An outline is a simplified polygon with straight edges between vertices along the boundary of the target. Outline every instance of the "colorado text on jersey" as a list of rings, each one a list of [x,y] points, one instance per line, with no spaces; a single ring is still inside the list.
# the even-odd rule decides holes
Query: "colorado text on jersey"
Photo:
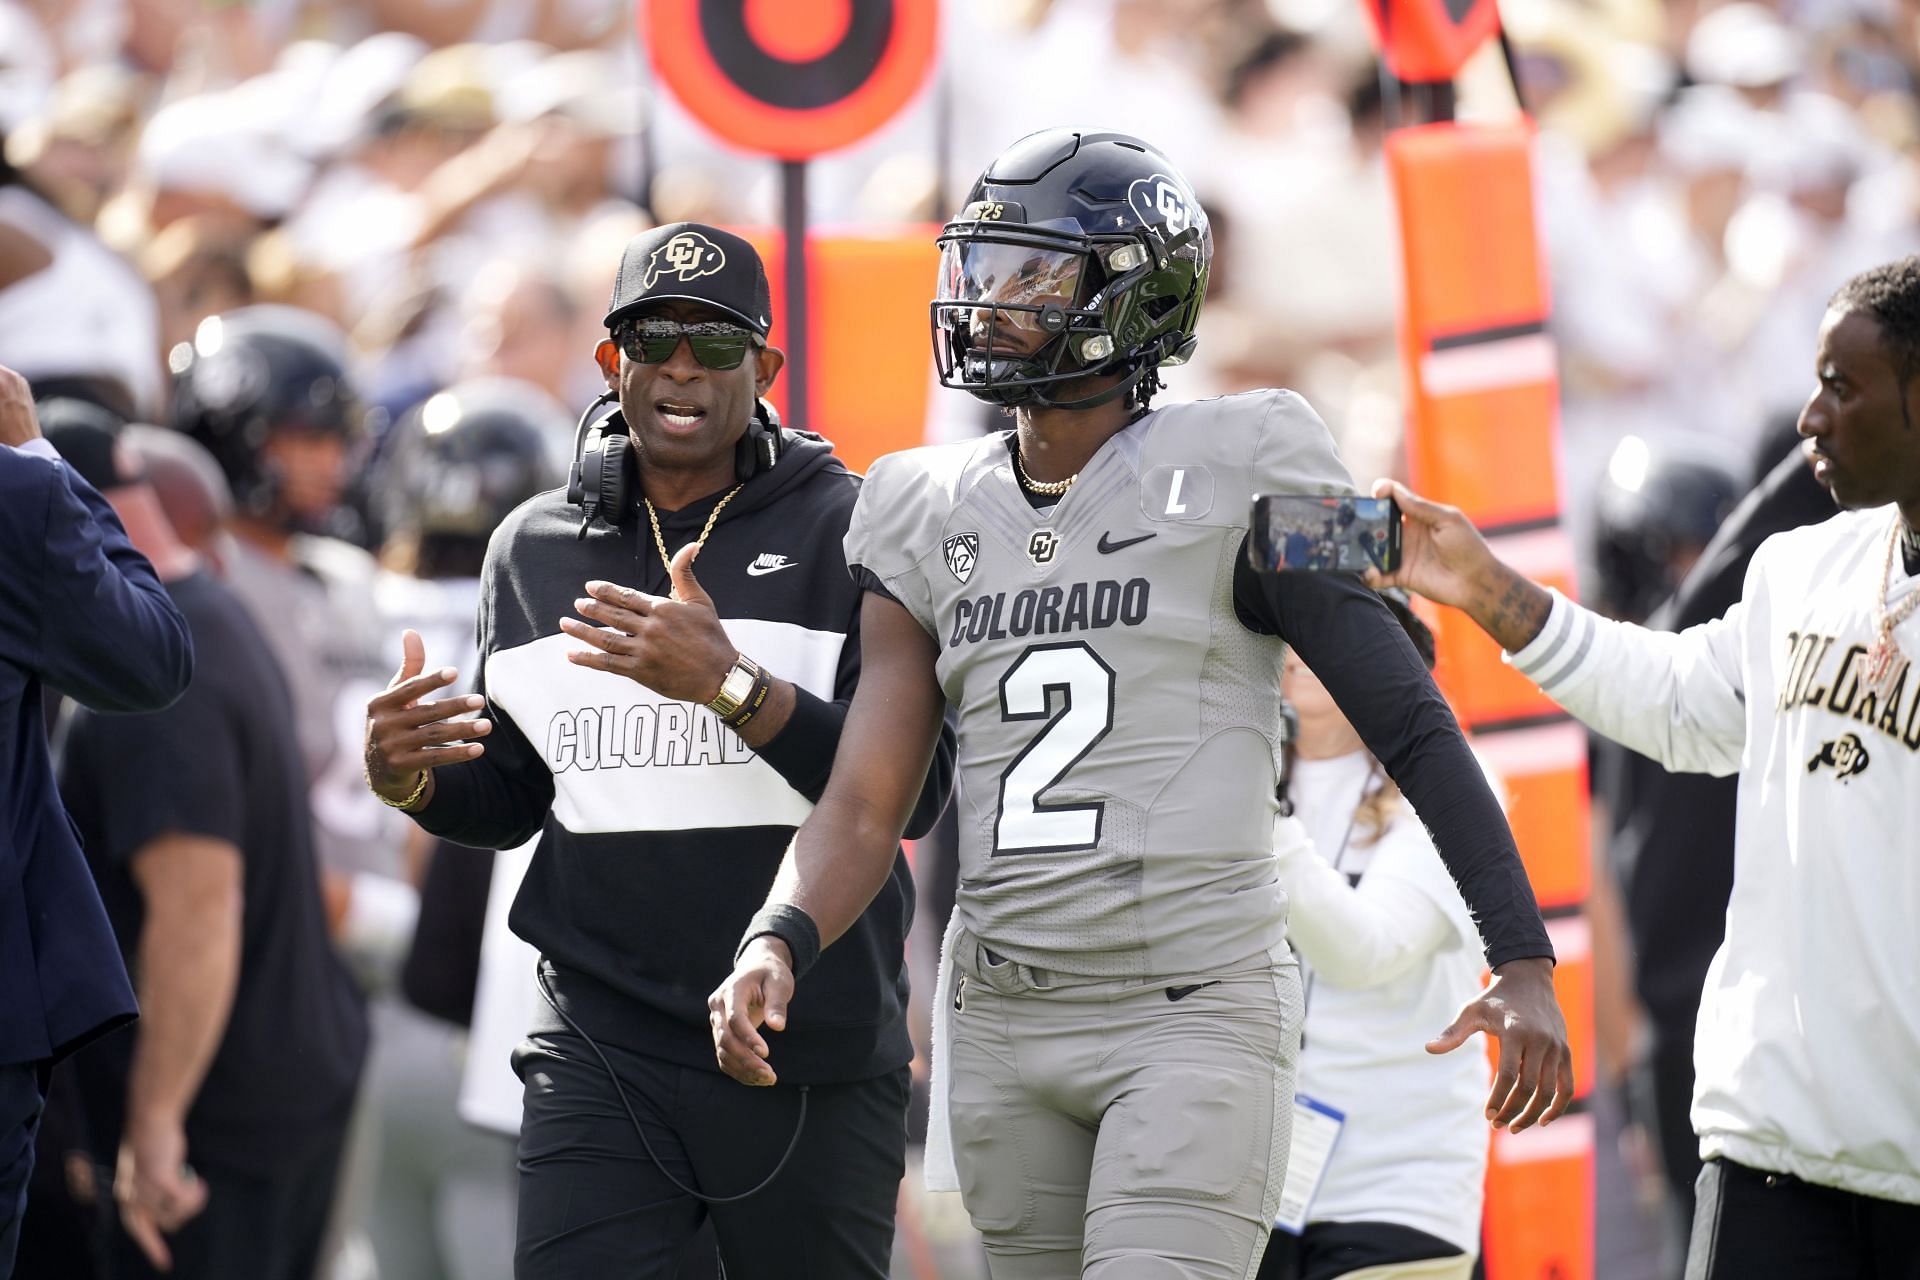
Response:
[[[1913,751],[1920,751],[1920,677],[1913,677],[1911,664],[1903,663],[1889,682],[1880,688],[1870,687],[1862,676],[1869,646],[1858,642],[1847,645],[1836,663],[1829,660],[1840,637],[1810,632],[1788,632],[1787,675],[1775,707],[1782,712],[1804,706],[1818,706],[1872,728]]]

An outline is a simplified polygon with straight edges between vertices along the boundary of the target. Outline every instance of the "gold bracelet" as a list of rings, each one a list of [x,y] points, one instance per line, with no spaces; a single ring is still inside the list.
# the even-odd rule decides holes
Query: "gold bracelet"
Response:
[[[422,769],[418,783],[403,800],[395,801],[389,798],[372,785],[369,775],[367,779],[370,790],[387,806],[405,811],[409,810],[420,798],[425,790],[431,775],[431,770]]]

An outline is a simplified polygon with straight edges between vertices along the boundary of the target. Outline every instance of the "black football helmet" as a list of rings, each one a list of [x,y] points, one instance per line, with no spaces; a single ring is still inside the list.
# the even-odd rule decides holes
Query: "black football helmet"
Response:
[[[364,433],[365,412],[347,372],[347,339],[339,329],[320,315],[293,307],[258,304],[202,320],[192,342],[175,345],[168,358],[174,381],[172,424],[208,449],[226,473],[239,509],[260,517],[275,514],[279,506],[279,479],[262,463],[261,449],[271,435],[283,431],[334,434],[353,445]]]
[[[1178,170],[1151,145],[1125,134],[1055,129],[1028,135],[1002,153],[973,186],[961,214],[942,229],[939,292],[931,307],[934,352],[941,382],[997,405],[1087,408],[1125,395],[1144,406],[1158,387],[1158,367],[1182,363],[1190,357],[1213,256],[1208,218]],[[1116,386],[1088,395],[1070,394],[1080,378],[1124,374]]]
[[[1613,617],[1642,622],[1678,587],[1685,572],[1742,495],[1743,489],[1734,467],[1720,455],[1727,451],[1710,440],[1670,433],[1658,439],[1628,436],[1617,445],[1595,493],[1595,557],[1601,610]]]
[[[415,535],[422,539],[466,539],[481,546],[514,509],[534,495],[563,483],[573,424],[565,409],[538,387],[514,378],[483,378],[460,383],[434,395],[400,417],[385,440],[372,479],[372,515],[384,537]]]

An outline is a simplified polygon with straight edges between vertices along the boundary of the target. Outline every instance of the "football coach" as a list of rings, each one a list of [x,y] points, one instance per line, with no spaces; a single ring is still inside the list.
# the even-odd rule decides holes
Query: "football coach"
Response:
[[[779,371],[765,270],[750,243],[713,227],[679,222],[640,235],[626,246],[596,359],[619,414],[582,419],[572,485],[530,499],[493,534],[482,576],[476,696],[435,698],[457,675],[428,667],[419,637],[407,634],[400,674],[368,707],[368,782],[431,833],[468,845],[510,849],[538,833],[539,843],[510,915],[511,928],[540,951],[541,1020],[514,1056],[524,1087],[516,1274],[522,1280],[601,1275],[668,1280],[687,1240],[710,1217],[731,1280],[816,1276],[886,1280],[904,1152],[909,1058],[904,947],[914,897],[905,858],[896,852],[889,884],[820,969],[784,1027],[782,1088],[747,1089],[721,1074],[712,1050],[705,995],[728,973],[794,832],[824,789],[860,668],[860,595],[841,550],[859,484],[819,436],[783,428],[763,399]],[[937,751],[908,834],[926,831],[945,804],[955,755],[950,731]]]

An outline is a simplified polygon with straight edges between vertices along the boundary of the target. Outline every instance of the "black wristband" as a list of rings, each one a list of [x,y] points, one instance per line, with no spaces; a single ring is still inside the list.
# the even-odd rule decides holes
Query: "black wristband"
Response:
[[[735,955],[736,963],[749,944],[759,937],[772,936],[785,943],[791,954],[791,970],[796,981],[803,976],[819,958],[822,948],[817,925],[805,911],[790,904],[780,903],[764,907],[750,922]]]
[[[770,692],[772,676],[763,668],[759,668],[753,683],[738,709],[730,716],[723,718],[722,723],[736,732],[744,728],[764,704]]]

